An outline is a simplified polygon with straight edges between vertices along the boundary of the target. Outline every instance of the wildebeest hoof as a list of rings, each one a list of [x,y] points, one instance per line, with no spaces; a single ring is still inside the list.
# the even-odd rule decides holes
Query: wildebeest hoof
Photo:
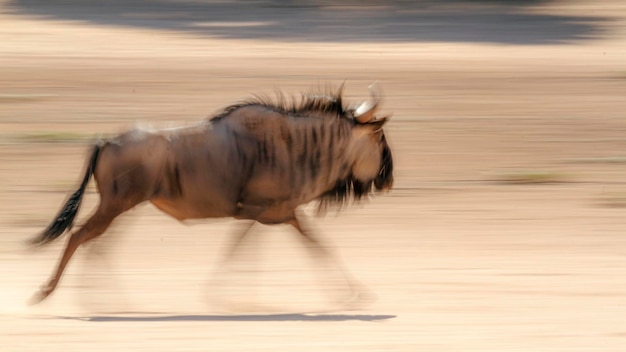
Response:
[[[28,300],[28,304],[31,305],[35,305],[43,301],[44,300],[52,293],[53,289],[52,289],[47,286],[46,286],[44,287],[43,287],[38,291]]]
[[[28,301],[28,305],[34,305],[38,304],[44,300],[46,297],[47,299],[48,294],[45,294],[42,290],[38,290]]]
[[[339,302],[345,309],[354,310],[358,310],[363,309],[370,305],[374,303],[377,299],[376,295],[369,290],[361,286],[358,288],[353,288],[348,296],[343,300]]]

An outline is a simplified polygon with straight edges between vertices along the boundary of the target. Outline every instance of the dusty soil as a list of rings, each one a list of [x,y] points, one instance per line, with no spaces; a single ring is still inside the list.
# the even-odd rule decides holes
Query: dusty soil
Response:
[[[111,2],[106,6],[1,0],[0,7],[0,334],[3,351],[105,351],[118,350],[193,351],[624,351],[626,340],[626,9],[621,1],[430,2],[354,5],[298,5],[278,1],[247,4],[210,2]],[[287,227],[258,227],[240,255],[226,267],[217,264],[235,223],[228,220],[202,221],[187,227],[147,206],[136,208],[103,238],[78,253],[56,293],[38,307],[25,302],[52,271],[65,241],[34,251],[23,243],[48,224],[82,172],[88,140],[139,124],[161,127],[191,123],[250,93],[280,90],[294,94],[320,84],[345,82],[347,98],[355,102],[367,97],[367,85],[378,79],[386,91],[383,111],[394,114],[387,130],[397,162],[396,188],[389,194],[331,216],[309,219],[366,290],[358,308],[332,302],[343,293],[333,270],[317,266]],[[79,219],[86,218],[98,198],[91,189]]]

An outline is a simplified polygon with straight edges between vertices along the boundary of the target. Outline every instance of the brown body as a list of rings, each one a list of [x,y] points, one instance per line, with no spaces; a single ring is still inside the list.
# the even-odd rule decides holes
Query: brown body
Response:
[[[375,189],[386,190],[392,186],[392,158],[382,130],[385,119],[374,119],[375,104],[352,110],[342,108],[340,91],[336,96],[306,97],[299,104],[271,103],[259,100],[231,106],[213,118],[191,127],[162,130],[132,130],[94,146],[81,187],[70,198],[56,219],[34,242],[40,244],[52,241],[70,227],[78,210],[84,189],[92,173],[96,181],[100,202],[95,212],[79,230],[72,234],[57,271],[35,298],[36,302],[43,300],[54,290],[71,256],[81,244],[103,233],[115,217],[141,203],[149,201],[162,211],[181,221],[186,219],[228,217],[251,220],[267,224],[287,223],[292,225],[320,251],[326,253],[322,246],[300,226],[295,212],[299,206],[318,199],[322,205],[342,202],[351,198],[358,199]]]

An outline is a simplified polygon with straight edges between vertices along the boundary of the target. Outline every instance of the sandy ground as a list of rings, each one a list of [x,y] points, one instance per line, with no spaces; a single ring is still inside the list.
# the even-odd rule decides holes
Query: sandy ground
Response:
[[[0,340],[3,351],[563,351],[624,351],[626,342],[626,6],[620,1],[396,2],[368,5],[273,1],[249,3],[198,1],[109,3],[106,7],[74,1],[57,2],[0,1]],[[343,294],[334,271],[316,265],[288,228],[259,226],[238,257],[226,267],[217,264],[235,223],[224,219],[183,226],[147,205],[134,210],[104,237],[77,254],[56,293],[39,306],[27,306],[26,301],[52,271],[65,242],[30,251],[23,242],[46,226],[79,178],[89,138],[121,131],[137,123],[163,127],[194,122],[251,93],[281,90],[294,94],[319,84],[345,82],[347,98],[357,103],[367,96],[367,84],[380,80],[387,96],[382,111],[395,114],[386,130],[397,160],[396,188],[389,194],[330,217],[309,219],[351,272],[368,291],[358,308],[332,302]],[[84,219],[97,201],[92,188],[79,218]]]

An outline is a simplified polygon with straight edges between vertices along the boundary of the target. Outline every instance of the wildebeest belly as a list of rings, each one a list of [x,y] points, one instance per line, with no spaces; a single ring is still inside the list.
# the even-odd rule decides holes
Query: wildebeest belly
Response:
[[[249,219],[257,221],[264,224],[277,224],[284,223],[294,218],[296,205],[292,202],[288,201],[276,202],[261,204],[248,203],[242,202],[238,203],[236,213],[234,217],[238,219]]]
[[[236,212],[235,206],[231,205],[221,204],[209,201],[199,203],[191,201],[188,199],[176,199],[158,198],[158,197],[150,200],[151,203],[160,210],[180,221],[191,219],[213,218],[226,217],[233,217]]]

